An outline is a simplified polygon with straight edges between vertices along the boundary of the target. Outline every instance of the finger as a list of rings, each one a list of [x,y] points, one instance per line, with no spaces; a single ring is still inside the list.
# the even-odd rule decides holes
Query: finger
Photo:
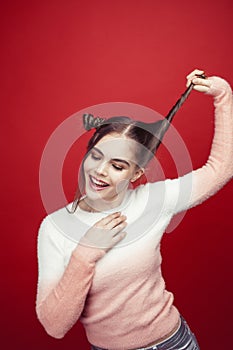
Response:
[[[185,77],[188,79],[192,79],[193,76],[194,78],[196,74],[200,75],[198,74],[204,74],[204,70],[194,69],[196,70],[194,70]]]
[[[196,85],[200,85],[210,87],[211,84],[209,80],[207,79],[200,78],[194,77],[196,78],[192,79],[192,83]]]
[[[127,233],[126,232],[122,232],[118,234],[119,235],[114,236],[112,240],[113,244],[112,246],[113,246],[119,242],[126,237]]]
[[[127,223],[125,222],[123,222],[117,226],[110,231],[112,235],[112,237],[113,237],[119,234],[127,225]]]
[[[195,74],[195,76],[188,80],[187,81],[186,86],[188,87],[191,83],[196,84],[200,84],[200,85],[204,84],[205,86],[205,81],[206,83],[207,81],[206,86],[210,86],[209,83],[210,85],[209,81],[206,80],[209,78],[200,77],[199,79]],[[195,80],[198,79],[200,80]]]
[[[117,226],[126,220],[126,216],[122,215],[118,217],[114,217],[109,221],[105,220],[99,221],[96,225],[97,228],[105,229],[110,230]]]
[[[195,78],[192,81],[193,85],[194,83],[193,89],[200,92],[207,92],[209,89],[211,85],[211,81],[207,79]]]
[[[192,82],[193,79],[198,75],[204,75],[204,71],[203,70],[199,70],[197,69],[195,70],[186,77],[187,81],[186,83],[186,87],[189,87]]]
[[[194,85],[193,89],[200,92],[207,92],[209,89],[209,87],[205,86],[198,85]]]
[[[107,225],[113,220],[121,216],[121,213],[120,212],[116,212],[112,214],[110,214],[104,218],[98,221],[95,225],[97,227],[101,227]]]
[[[126,218],[127,220],[127,217],[123,215],[119,217],[114,219],[106,225],[105,226],[104,228],[110,229],[110,230],[116,227],[122,223],[125,222]]]

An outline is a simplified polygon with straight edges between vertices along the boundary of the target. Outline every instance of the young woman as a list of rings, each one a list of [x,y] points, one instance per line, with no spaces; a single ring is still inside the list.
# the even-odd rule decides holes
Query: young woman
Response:
[[[177,179],[144,184],[132,190],[129,185],[141,177],[148,162],[152,157],[160,142],[158,138],[161,123],[145,124],[134,121],[126,117],[117,117],[95,123],[96,131],[89,142],[87,151],[82,164],[80,187],[72,204],[49,215],[44,219],[40,227],[38,244],[39,278],[36,310],[39,319],[48,333],[55,338],[62,338],[78,319],[83,323],[89,341],[93,350],[153,349],[174,350],[184,349],[189,350],[199,348],[194,335],[173,303],[173,294],[167,291],[161,272],[160,242],[163,234],[172,217],[178,213],[199,204],[215,193],[230,179],[233,173],[233,102],[231,88],[225,80],[215,77],[205,79],[197,78],[196,74],[203,74],[203,71],[195,70],[187,78],[187,87],[192,81],[194,89],[213,96],[215,108],[215,131],[209,159],[203,167]],[[79,238],[69,239],[69,231],[72,226],[78,232]]]

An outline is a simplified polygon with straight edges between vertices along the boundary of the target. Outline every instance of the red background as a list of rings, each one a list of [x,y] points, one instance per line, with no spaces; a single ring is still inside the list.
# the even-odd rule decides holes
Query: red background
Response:
[[[82,327],[78,324],[61,340],[55,340],[46,334],[37,320],[34,309],[37,277],[36,240],[39,223],[46,214],[41,202],[38,179],[40,158],[49,136],[60,123],[72,114],[84,108],[95,104],[112,101],[131,102],[147,106],[165,115],[184,89],[185,75],[197,67],[204,68],[208,75],[218,75],[225,78],[233,85],[232,57],[233,49],[233,4],[231,0],[213,1],[124,1],[80,1],[76,0],[32,1],[1,1],[1,75],[2,165],[1,196],[2,209],[1,242],[2,270],[1,344],[10,349],[89,349]],[[233,185],[231,181],[215,196],[200,206],[189,211],[175,232],[165,235],[162,248],[164,257],[163,268],[167,283],[167,288],[175,293],[175,303],[198,337],[202,350],[228,349],[232,341],[232,193]],[[177,117],[174,123],[186,143],[192,157],[194,169],[205,162],[208,155],[213,129],[212,102],[210,98],[194,92]],[[74,194],[74,170],[70,161],[69,170],[65,171],[64,180],[68,194]],[[166,176],[173,176],[173,171],[167,163]]]

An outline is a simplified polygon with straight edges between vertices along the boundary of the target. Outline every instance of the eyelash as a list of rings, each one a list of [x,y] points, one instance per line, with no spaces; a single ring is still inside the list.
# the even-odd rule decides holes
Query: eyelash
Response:
[[[113,168],[118,171],[120,171],[124,170],[124,168],[119,166],[115,164],[112,164]],[[102,159],[100,157],[95,155],[96,154],[91,153],[91,156],[93,160],[97,160],[95,161]]]
[[[114,164],[111,165],[118,171],[122,171],[124,168],[116,165]]]
[[[96,160],[100,160],[101,158],[100,157],[95,155],[95,154],[92,153],[91,156],[92,159]]]

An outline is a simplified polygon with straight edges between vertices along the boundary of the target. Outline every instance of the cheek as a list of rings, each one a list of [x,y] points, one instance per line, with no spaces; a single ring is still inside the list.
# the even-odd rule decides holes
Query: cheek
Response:
[[[93,162],[89,159],[87,158],[84,163],[83,166],[84,174],[89,171],[93,168]]]
[[[128,189],[129,184],[129,180],[127,179],[121,179],[116,185],[116,192],[119,193],[126,189],[127,187]]]
[[[86,175],[88,169],[86,161],[83,165],[83,172],[84,178]]]
[[[112,176],[112,178],[113,182],[116,188],[116,192],[119,193],[126,189],[129,185],[130,181],[131,178],[130,173],[126,172],[128,173],[116,174],[114,172],[114,176],[113,174],[111,175],[115,177],[114,178],[114,180]]]

